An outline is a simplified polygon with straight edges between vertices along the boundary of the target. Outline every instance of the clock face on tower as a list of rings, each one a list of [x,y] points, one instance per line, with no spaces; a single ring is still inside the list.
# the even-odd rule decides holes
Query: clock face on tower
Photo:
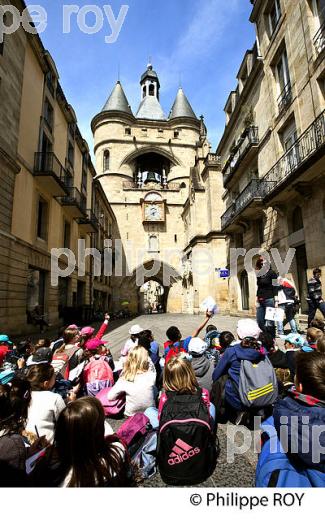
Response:
[[[144,205],[144,221],[155,222],[160,222],[164,221],[164,209],[163,204],[154,202],[146,202]]]

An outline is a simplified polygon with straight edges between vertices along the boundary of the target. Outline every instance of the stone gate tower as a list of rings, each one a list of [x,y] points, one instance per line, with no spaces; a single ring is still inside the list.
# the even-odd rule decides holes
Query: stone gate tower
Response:
[[[119,258],[128,270],[128,275],[113,277],[113,292],[114,308],[118,309],[124,300],[129,300],[131,311],[139,311],[140,285],[152,279],[164,286],[164,306],[168,312],[198,312],[200,301],[208,295],[214,295],[222,309],[227,302],[227,283],[219,277],[217,270],[226,266],[226,251],[225,238],[220,231],[220,216],[222,212],[222,177],[218,157],[211,153],[203,117],[197,118],[182,88],[179,89],[169,115],[164,114],[160,101],[160,82],[157,74],[150,63],[140,80],[141,101],[137,113],[133,113],[122,86],[118,80],[102,111],[92,119],[97,174],[117,219],[117,233],[122,243],[122,252],[116,251],[115,259]],[[196,269],[193,264],[194,256]]]

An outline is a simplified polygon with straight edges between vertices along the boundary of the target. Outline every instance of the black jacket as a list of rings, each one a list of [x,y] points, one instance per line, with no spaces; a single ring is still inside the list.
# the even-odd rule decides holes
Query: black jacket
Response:
[[[257,276],[257,298],[263,300],[273,298],[277,295],[279,290],[279,286],[272,284],[273,280],[277,280],[278,276],[272,269],[270,269],[266,274],[261,276]]]

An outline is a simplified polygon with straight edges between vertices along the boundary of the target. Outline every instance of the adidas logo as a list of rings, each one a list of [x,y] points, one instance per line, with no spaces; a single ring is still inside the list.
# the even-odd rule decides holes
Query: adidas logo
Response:
[[[180,439],[178,439],[175,444],[169,456],[168,464],[171,465],[179,464],[200,453],[201,450],[198,448],[194,448],[186,443]]]

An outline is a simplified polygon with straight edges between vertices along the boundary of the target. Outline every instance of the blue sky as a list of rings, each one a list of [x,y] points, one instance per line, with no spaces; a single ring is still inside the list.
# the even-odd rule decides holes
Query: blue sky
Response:
[[[210,140],[214,150],[223,132],[225,121],[223,110],[228,93],[236,86],[236,76],[245,51],[252,46],[255,38],[254,27],[248,20],[252,5],[248,0],[98,0],[73,0],[28,0],[27,4],[42,5],[48,13],[48,26],[41,35],[42,41],[55,60],[60,76],[60,80],[68,100],[75,109],[81,131],[92,148],[91,119],[103,106],[117,79],[119,68],[121,81],[134,113],[140,102],[139,80],[147,65],[148,57],[152,55],[152,63],[159,76],[161,85],[161,101],[164,111],[168,114],[173,102],[180,82],[197,115],[204,114]],[[99,6],[110,4],[116,17],[122,4],[127,4],[129,9],[117,41],[112,44],[105,43],[105,36],[112,34],[106,17],[102,30],[96,34],[88,35],[79,30],[75,15],[71,15],[71,34],[63,34],[63,4],[74,4],[80,7],[95,3]],[[89,15],[89,26],[95,18]]]

